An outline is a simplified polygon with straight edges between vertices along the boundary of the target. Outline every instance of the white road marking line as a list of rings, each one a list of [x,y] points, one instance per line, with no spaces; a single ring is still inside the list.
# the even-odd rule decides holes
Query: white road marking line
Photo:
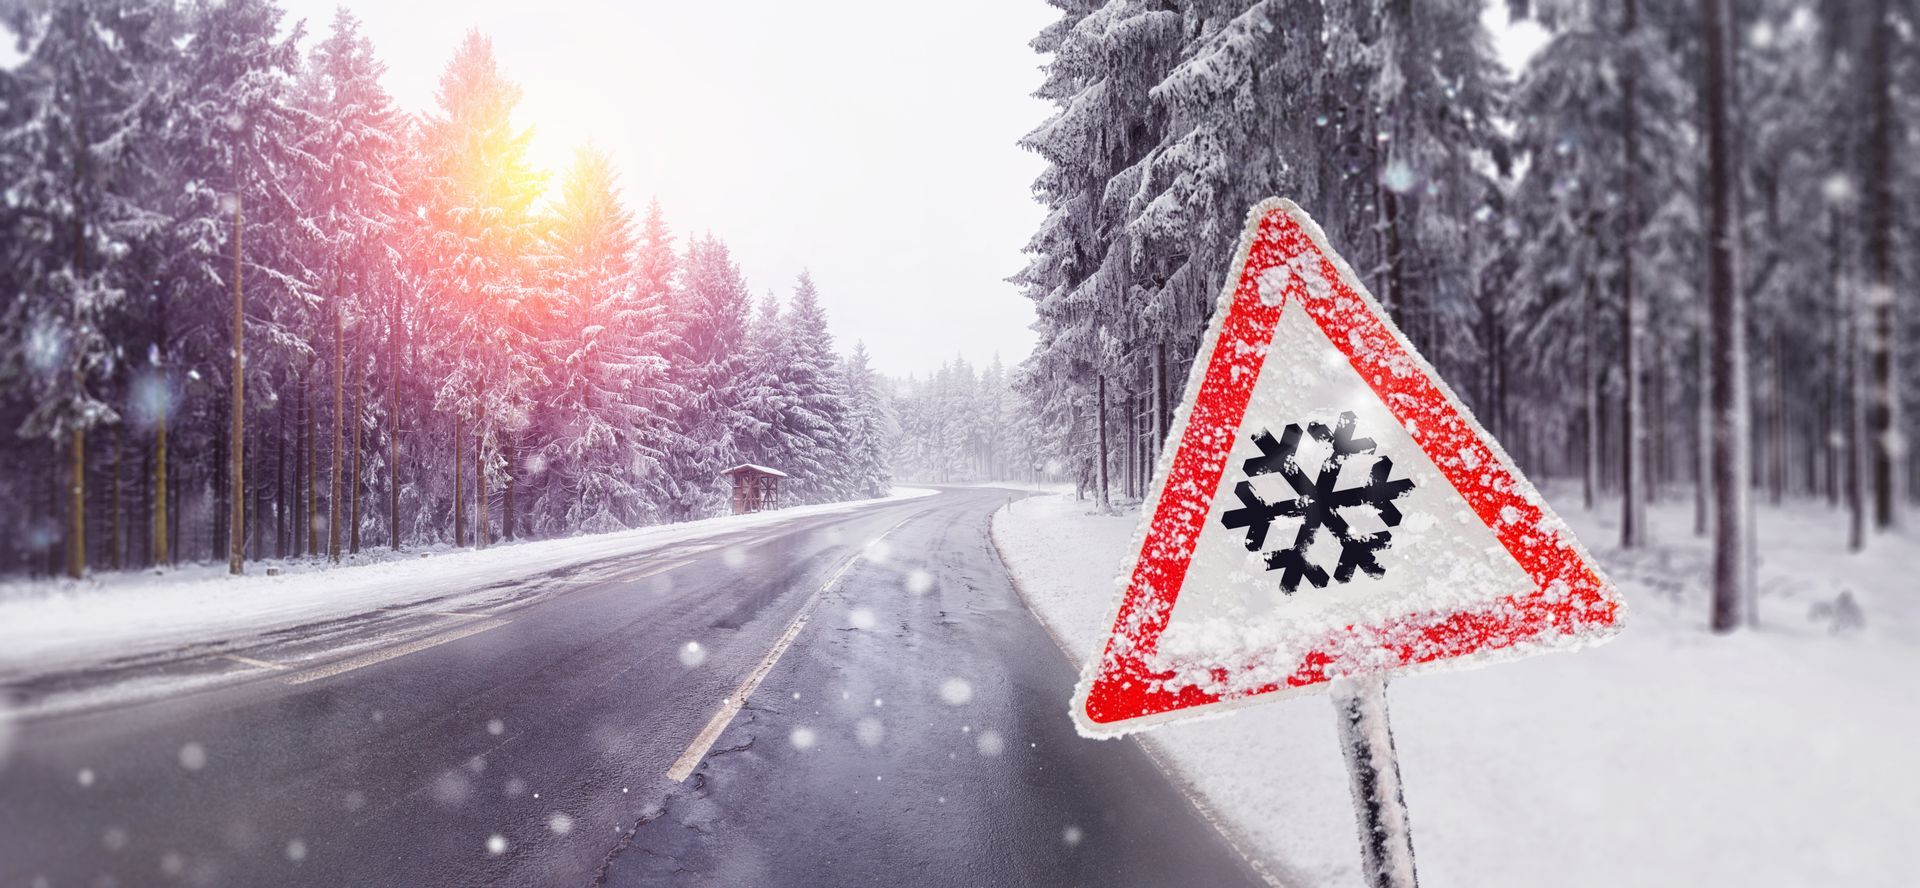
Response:
[[[450,611],[435,611],[431,612],[425,612],[429,615],[448,617],[465,618],[484,618],[488,616],[487,614],[479,614]]]
[[[235,654],[225,654],[224,657],[247,666],[272,670],[284,670],[290,667],[285,665]]]
[[[362,668],[490,630],[511,622],[503,619],[489,619],[483,622],[468,624],[459,628],[379,650],[309,670],[288,677],[284,680],[290,685],[300,685]]]
[[[667,772],[667,779],[683,783],[708,752],[810,619],[823,598],[853,566],[859,563],[865,553],[864,548],[854,554],[820,587],[814,592],[764,658],[746,678],[734,693],[725,699],[719,709]],[[875,538],[875,542],[884,538],[908,519],[902,519]]]

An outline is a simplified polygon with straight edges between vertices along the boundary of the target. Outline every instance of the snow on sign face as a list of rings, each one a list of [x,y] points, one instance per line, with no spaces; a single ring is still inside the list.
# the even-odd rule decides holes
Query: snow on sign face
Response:
[[[1595,643],[1617,632],[1624,609],[1608,581],[1506,455],[1398,331],[1305,212],[1287,200],[1269,200],[1254,210],[1180,407],[1127,563],[1109,640],[1081,680],[1072,711],[1082,734],[1107,737],[1260,700],[1321,690],[1331,679],[1472,664]]]

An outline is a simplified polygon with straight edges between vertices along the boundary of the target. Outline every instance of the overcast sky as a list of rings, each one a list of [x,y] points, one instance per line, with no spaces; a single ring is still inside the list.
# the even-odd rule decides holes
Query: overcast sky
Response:
[[[1023,358],[1032,343],[1030,306],[1004,278],[1022,267],[1022,247],[1041,217],[1028,189],[1042,164],[1013,143],[1047,115],[1045,104],[1029,97],[1040,81],[1039,58],[1025,45],[1053,16],[1041,0],[979,0],[935,7],[896,0],[669,2],[347,0],[389,68],[385,82],[404,108],[430,108],[440,72],[468,27],[489,34],[505,74],[524,89],[518,120],[534,128],[534,159],[558,175],[579,145],[590,142],[611,156],[636,211],[656,195],[678,236],[710,230],[728,242],[757,294],[771,287],[786,295],[802,268],[812,269],[841,348],[863,339],[879,368],[890,373],[924,372],[957,353],[984,362],[997,352],[1010,363]],[[292,16],[307,18],[309,33],[324,34],[338,0],[282,0]]]

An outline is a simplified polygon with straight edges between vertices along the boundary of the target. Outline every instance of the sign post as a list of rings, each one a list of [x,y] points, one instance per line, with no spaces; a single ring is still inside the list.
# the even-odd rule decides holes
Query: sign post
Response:
[[[1384,681],[1377,678],[1337,680],[1329,688],[1335,708],[1339,739],[1346,763],[1356,813],[1365,882],[1369,888],[1416,888],[1417,882],[1409,823],[1387,711]]]
[[[1121,577],[1107,642],[1082,676],[1070,711],[1081,734],[1108,737],[1269,700],[1325,691],[1333,695],[1359,820],[1367,882],[1377,888],[1412,888],[1415,882],[1412,848],[1383,689],[1389,676],[1493,662],[1598,643],[1618,632],[1624,609],[1612,585],[1513,462],[1399,331],[1307,214],[1288,200],[1268,200],[1253,209],[1189,378]]]

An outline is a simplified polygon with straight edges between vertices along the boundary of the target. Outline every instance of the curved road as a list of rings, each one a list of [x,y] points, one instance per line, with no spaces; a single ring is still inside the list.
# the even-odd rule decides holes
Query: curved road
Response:
[[[503,600],[489,609],[442,613],[408,637],[283,669],[267,653],[217,666],[234,674],[208,689],[16,724],[12,752],[0,765],[0,885],[134,885],[1252,885],[1263,884],[1133,742],[1079,739],[1064,712],[1074,671],[1014,592],[987,536],[988,519],[1007,491],[952,490],[592,566],[585,580],[560,591]],[[114,677],[137,688],[140,674]]]

